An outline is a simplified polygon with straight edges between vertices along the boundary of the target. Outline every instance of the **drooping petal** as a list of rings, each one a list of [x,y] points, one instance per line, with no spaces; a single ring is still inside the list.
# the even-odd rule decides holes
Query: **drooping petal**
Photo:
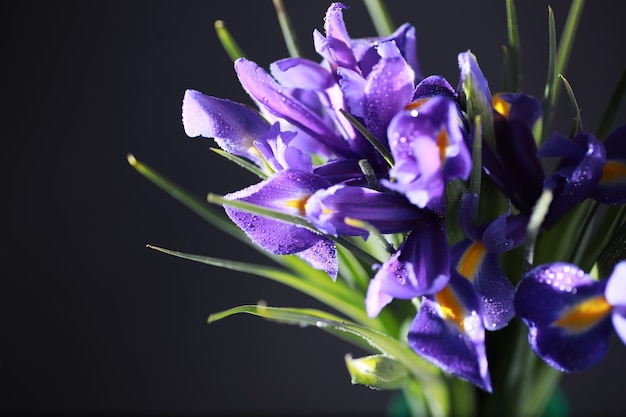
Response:
[[[285,88],[293,88],[322,91],[330,88],[336,83],[331,72],[320,64],[303,58],[284,58],[270,64],[270,73],[279,84]]]
[[[612,318],[614,327],[618,335],[624,344],[626,344],[626,261],[621,261],[615,266],[611,275],[608,279],[607,285],[605,291],[605,295],[607,302],[613,306],[613,313]]]
[[[288,214],[297,215],[303,215],[306,199],[317,190],[330,185],[322,178],[310,173],[292,170],[286,170],[275,173],[268,179],[239,191],[225,196],[227,199],[243,201],[278,210]],[[308,229],[292,224],[226,206],[225,210],[228,215],[251,239],[257,245],[274,254],[293,254],[310,248],[321,240],[326,238]]]
[[[398,49],[394,42],[385,42],[378,45],[377,51],[380,56],[380,60],[368,75],[366,80],[364,92],[364,118],[366,126],[371,133],[383,144],[387,144],[387,128],[394,115],[403,109],[405,105],[409,103],[413,93],[413,85],[414,77],[412,71]]]
[[[427,294],[432,294],[442,289],[449,280],[450,272],[450,255],[443,218],[425,212],[415,229],[411,231],[397,251],[382,266],[370,282],[366,298],[366,308],[369,316],[374,317],[378,315],[382,307],[393,298],[408,299]]]
[[[518,286],[515,298],[515,309],[517,314],[529,328],[529,342],[536,353],[550,365],[562,371],[570,372],[581,371],[594,365],[604,358],[608,347],[611,330],[611,307],[604,295],[607,282],[594,280],[575,265],[559,262],[538,267],[526,273]]]
[[[607,160],[602,170],[602,174],[593,196],[594,199],[606,204],[622,204],[626,203],[626,125],[613,131],[607,138],[604,143],[606,151]]]
[[[235,69],[242,85],[251,97],[261,106],[274,115],[287,121],[306,132],[326,147],[340,155],[352,155],[345,141],[331,125],[326,123],[321,117],[302,102],[290,95],[264,70],[255,63],[240,57],[235,63]]]
[[[290,146],[293,139],[297,136],[297,132],[281,131],[279,122],[273,124],[269,131],[254,141],[254,144],[274,171],[278,171],[290,168],[295,170],[311,172],[313,170],[311,156],[294,146]]]
[[[513,303],[515,288],[502,270],[499,263],[498,254],[488,252],[483,242],[473,242],[466,240],[453,246],[451,250],[453,269],[452,273],[464,278],[473,284],[475,292],[479,298],[481,307],[483,324],[486,330],[497,330],[506,326],[515,314]]]
[[[194,90],[186,90],[184,95],[182,109],[182,116],[185,133],[191,137],[201,136],[208,138],[213,138],[222,149],[232,154],[248,158],[262,165],[262,161],[258,152],[253,144],[254,140],[268,131],[270,127],[256,111],[242,104],[219,98],[208,96]]]
[[[418,313],[411,325],[408,335],[409,345],[419,354],[435,364],[444,371],[469,381],[487,392],[492,391],[485,346],[485,330],[482,322],[479,301],[471,284],[466,280],[456,276],[452,276],[447,286],[440,291],[433,295],[424,297]]]
[[[338,272],[338,264],[337,249],[335,243],[331,240],[326,238],[322,238],[309,248],[295,254],[314,268],[325,271],[334,281],[336,279]]]
[[[444,77],[437,75],[432,75],[423,79],[416,87],[414,93],[413,100],[420,100],[436,96],[444,96],[456,101],[458,97],[457,93]]]
[[[346,224],[345,218],[350,218],[366,222],[374,227],[382,234],[404,232],[412,229],[415,223],[421,216],[421,211],[400,195],[380,192],[368,188],[342,185],[337,185],[317,191],[307,201],[305,206],[306,216],[319,230],[332,235],[344,235],[351,236],[358,235],[367,238],[369,231]]]
[[[542,111],[541,102],[534,97],[522,94],[497,94],[492,99],[494,114],[495,148],[493,150],[487,143],[483,143],[483,163],[485,170],[503,192],[513,203],[520,210],[527,213],[531,211],[543,188],[544,173],[539,159],[532,129]]]
[[[324,28],[326,36],[324,36],[316,30],[314,32],[314,44],[316,52],[326,59],[330,63],[332,68],[343,67],[359,72],[358,65],[352,49],[352,41],[347,31],[343,17],[343,10],[349,8],[342,3],[336,2],[331,4],[327,11],[324,21]]]
[[[602,175],[602,170],[606,160],[606,153],[602,142],[587,132],[583,131],[570,140],[556,133],[539,151],[539,157],[551,157],[560,156],[561,160],[558,171],[544,181],[544,187],[553,189],[554,197],[544,223],[548,228],[555,224],[562,216],[593,194]]]
[[[380,38],[376,37],[353,39],[352,44],[354,54],[358,62],[359,67],[363,76],[367,77],[372,69],[379,61],[380,57],[376,50],[380,43],[393,41],[412,70],[414,82],[418,82],[423,79],[417,56],[417,45],[415,32],[415,28],[406,22],[389,36]]]

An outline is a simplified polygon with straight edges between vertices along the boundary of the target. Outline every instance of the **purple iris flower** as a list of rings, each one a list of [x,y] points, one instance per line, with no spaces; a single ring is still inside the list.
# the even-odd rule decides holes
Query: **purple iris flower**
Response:
[[[297,135],[297,132],[286,131],[281,132],[279,122],[273,124],[268,131],[253,142],[255,146],[263,157],[275,172],[290,168],[295,170],[311,172],[313,170],[311,156],[305,153],[297,147],[292,146],[293,140]]]
[[[458,178],[467,179],[471,170],[471,157],[465,141],[465,131],[461,122],[456,104],[450,99],[444,96],[436,96],[419,102],[416,106],[411,106],[394,117],[388,129],[389,145],[395,163],[389,172],[392,180],[381,180],[381,184],[387,188],[404,194],[411,202],[421,208],[426,208],[443,213],[445,184],[449,181]]]
[[[317,191],[307,200],[305,208],[305,216],[322,232],[336,236],[341,235],[350,236],[359,235],[367,239],[369,231],[346,224],[345,218],[350,218],[366,222],[384,234],[404,232],[410,230],[422,216],[421,211],[402,196],[397,194],[385,193],[362,187],[340,185],[337,185]]]
[[[319,97],[318,93],[324,90],[325,84],[313,91],[307,91],[301,95],[295,94],[294,88],[288,88],[282,85],[273,77],[255,63],[244,58],[240,58],[235,63],[235,70],[243,87],[265,113],[304,132],[316,144],[309,146],[324,154],[332,154],[342,157],[348,157],[355,156],[348,142],[337,129],[333,121],[329,119],[326,110],[328,105]],[[308,73],[312,72],[313,64],[306,67]],[[316,79],[325,83],[325,78],[321,76]],[[318,65],[318,71],[325,71],[322,67]],[[307,79],[298,75],[298,79]],[[297,73],[293,68],[291,74]],[[283,75],[283,80],[288,76]],[[310,87],[310,79],[307,83]]]
[[[607,158],[606,162],[602,169],[602,174],[592,198],[606,204],[622,204],[626,203],[626,125],[613,131],[604,142]]]
[[[606,355],[612,330],[616,331],[621,340],[626,344],[626,261],[621,261],[615,267],[610,278],[596,281],[575,265],[561,262],[542,265],[528,272],[523,278],[518,287],[515,299],[515,308],[518,315],[529,328],[529,342],[536,353],[551,366],[562,371],[571,372],[582,371],[600,362]]]
[[[539,159],[532,129],[536,121],[542,116],[542,104],[537,98],[523,94],[497,94],[492,97],[495,137],[495,150],[483,141],[482,156],[484,170],[516,208],[525,213],[530,213],[543,188],[544,173]]]
[[[602,176],[602,171],[606,161],[606,153],[605,148],[601,141],[586,131],[581,131],[572,140],[556,133],[538,150],[538,157],[561,157],[557,171],[544,181],[544,188],[552,189],[554,197],[544,221],[544,226],[550,228],[564,215],[570,210],[594,194],[596,187]]]
[[[498,217],[487,225],[479,228],[473,226],[472,221],[478,196],[474,194],[466,194],[463,198],[459,212],[461,225],[467,238],[451,247],[452,269],[452,274],[465,278],[472,283],[480,301],[484,327],[488,330],[497,330],[507,325],[515,313],[513,305],[515,290],[514,286],[501,269],[499,262],[499,255],[509,251],[520,245],[523,241],[527,220],[526,216],[510,217],[510,211]]]
[[[234,223],[242,229],[253,242],[262,248],[274,254],[282,255],[287,254],[299,254],[313,266],[327,272],[331,277],[336,278],[338,266],[334,242],[320,234],[306,228],[279,220],[254,214],[231,207],[225,206],[226,213]],[[321,177],[312,173],[288,169],[275,173],[266,180],[234,193],[229,194],[224,197],[231,200],[238,200],[277,210],[287,214],[298,216],[304,216],[306,203],[309,197],[317,191],[331,185]]]
[[[374,37],[358,39],[352,39],[347,30],[343,17],[343,11],[350,7],[338,2],[331,4],[326,13],[324,26],[325,36],[315,29],[314,34],[314,42],[316,51],[321,55],[333,70],[342,67],[360,73],[365,79],[382,58],[377,51],[377,47],[382,43],[393,42],[399,49],[402,55],[414,74],[415,81],[419,82],[422,78],[417,57],[417,45],[414,27],[407,23],[403,24],[391,35],[384,37]]]
[[[415,29],[406,23],[388,37],[361,39],[351,39],[344,23],[343,12],[347,7],[340,3],[333,3],[328,9],[325,19],[325,36],[315,30],[314,37],[316,50],[336,75],[347,102],[347,107],[352,115],[360,119],[370,132],[375,137],[383,144],[387,144],[386,131],[389,123],[394,115],[410,102],[416,81],[421,78],[417,61],[415,34]]]
[[[205,95],[195,90],[186,90],[183,100],[182,111],[183,126],[186,134],[191,137],[201,136],[207,138],[213,138],[222,149],[229,153],[250,159],[260,166],[264,164],[263,159],[254,145],[254,141],[259,137],[267,133],[271,126],[254,110],[242,104],[228,100]]]
[[[471,283],[467,280],[457,275],[452,275],[446,287],[434,294],[423,297],[419,310],[411,325],[408,335],[408,343],[416,352],[430,361],[446,372],[469,381],[487,392],[492,391],[485,345],[485,330],[483,324],[480,301]]]
[[[385,305],[389,304],[394,298],[409,299],[427,294],[432,294],[441,290],[448,282],[450,275],[450,255],[445,227],[443,218],[427,211],[421,211],[423,217],[416,222],[417,226],[410,232],[398,249],[379,269],[369,284],[365,302],[367,314],[371,317],[376,317]]]

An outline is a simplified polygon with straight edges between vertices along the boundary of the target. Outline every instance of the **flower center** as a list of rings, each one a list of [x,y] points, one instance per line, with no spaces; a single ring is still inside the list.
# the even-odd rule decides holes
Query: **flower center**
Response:
[[[615,182],[622,181],[626,180],[626,163],[621,161],[607,161],[604,166],[602,170],[602,174],[600,182],[604,183],[607,182]]]
[[[560,318],[553,323],[554,326],[563,327],[569,331],[575,333],[584,331],[594,325],[611,311],[612,307],[607,301],[604,296],[598,296],[582,302],[568,309],[562,314]]]
[[[486,252],[486,250],[481,242],[476,242],[471,245],[468,248],[464,253],[457,265],[457,272],[472,282],[476,274],[478,268]]]
[[[509,114],[511,105],[500,97],[499,95],[494,95],[492,98],[492,105],[493,109],[499,113],[507,119],[509,118]]]
[[[463,333],[465,332],[464,325],[464,308],[448,285],[442,290],[434,295],[439,306],[439,307],[442,318],[447,321],[453,321]]]

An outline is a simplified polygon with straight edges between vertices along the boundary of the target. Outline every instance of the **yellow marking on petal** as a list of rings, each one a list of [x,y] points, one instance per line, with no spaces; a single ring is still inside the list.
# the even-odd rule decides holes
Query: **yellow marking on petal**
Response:
[[[302,198],[287,199],[283,201],[286,207],[296,209],[300,215],[304,215],[305,214],[305,210],[306,204],[310,196],[311,195],[307,195]]]
[[[439,151],[440,160],[444,163],[446,156],[446,152],[449,145],[449,137],[446,129],[442,128],[439,132],[436,143]]]
[[[553,324],[555,326],[567,328],[567,330],[574,332],[581,332],[586,330],[590,327],[594,325],[611,311],[612,307],[607,301],[603,295],[598,296],[582,302],[568,309],[562,314],[560,319],[556,320]]]
[[[425,103],[425,102],[429,100],[429,98],[422,98],[412,102],[405,106],[405,110],[414,110],[418,108]]]
[[[604,183],[609,182],[615,182],[622,181],[626,180],[626,163],[622,161],[607,161],[604,166],[602,170],[602,174],[600,182]]]
[[[449,286],[445,286],[443,290],[435,294],[435,298],[439,306],[439,308],[444,320],[453,321],[463,333],[465,332],[464,323],[465,309]]]
[[[492,103],[493,109],[502,115],[507,119],[509,118],[509,114],[511,105],[500,97],[501,96],[497,94],[492,97]]]
[[[457,265],[457,272],[469,280],[473,282],[478,269],[486,252],[486,250],[482,242],[476,242],[471,245],[468,248],[464,253]]]

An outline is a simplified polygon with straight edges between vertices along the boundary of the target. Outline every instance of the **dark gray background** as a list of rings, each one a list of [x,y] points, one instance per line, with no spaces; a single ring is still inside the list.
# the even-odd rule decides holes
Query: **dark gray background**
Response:
[[[0,286],[0,411],[123,414],[236,414],[291,413],[382,415],[391,394],[351,385],[343,363],[345,352],[359,353],[355,348],[318,330],[279,325],[249,316],[238,316],[208,326],[207,315],[233,306],[265,300],[275,306],[322,307],[306,296],[269,281],[233,273],[160,254],[145,248],[146,243],[217,257],[265,262],[262,256],[217,231],[139,175],[125,161],[129,152],[203,199],[208,192],[225,193],[248,185],[255,179],[208,151],[211,141],[185,137],[180,114],[183,90],[191,87],[212,95],[247,102],[229,60],[216,40],[213,21],[223,19],[249,57],[264,66],[287,55],[271,1],[174,1],[11,2],[2,7],[2,162],[4,225],[3,276]],[[504,1],[388,1],[395,23],[411,22],[417,29],[419,59],[425,74],[441,73],[455,86],[458,79],[456,54],[471,48],[495,91],[499,86],[503,45],[506,41]],[[626,62],[623,1],[588,1],[567,76],[577,95],[585,128],[593,131]],[[599,366],[582,374],[565,376],[563,384],[577,415],[609,415],[619,409],[626,380],[626,348],[614,339],[608,358]],[[547,2],[519,0],[518,9],[525,66],[524,90],[540,97],[547,68]],[[308,57],[315,59],[311,36],[314,27],[323,30],[323,17],[329,2],[286,0],[286,7],[297,24],[297,33]],[[375,34],[362,3],[355,0],[345,16],[352,37]],[[569,2],[554,1],[557,29],[561,33]],[[569,131],[571,115],[564,96],[558,120],[565,134]],[[626,122],[622,104],[619,121]]]

